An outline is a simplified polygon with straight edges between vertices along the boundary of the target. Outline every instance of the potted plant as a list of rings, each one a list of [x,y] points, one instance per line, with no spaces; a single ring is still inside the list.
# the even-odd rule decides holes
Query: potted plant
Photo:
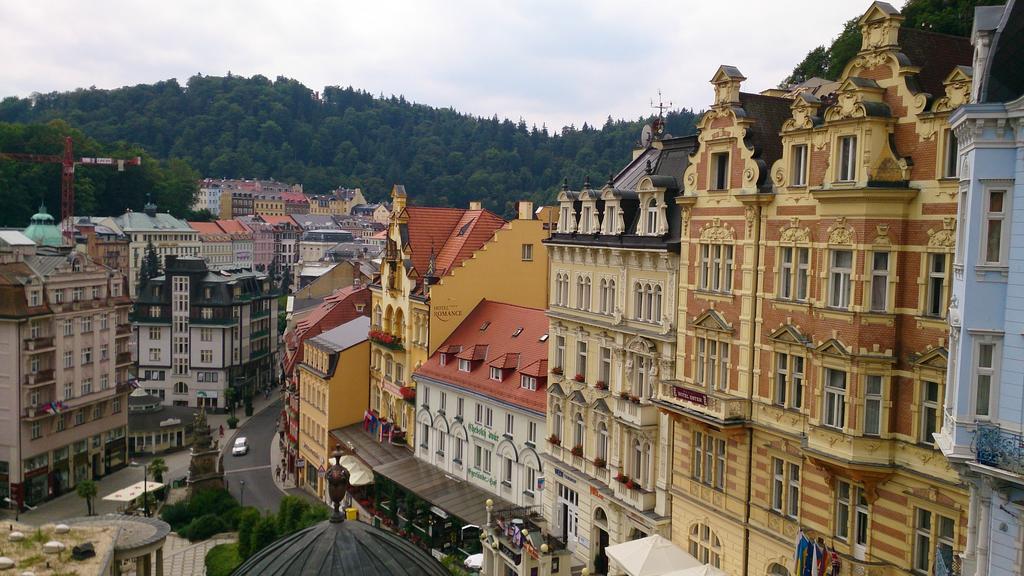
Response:
[[[237,427],[239,420],[236,416],[232,415],[227,418],[227,422],[228,426],[230,429],[234,429]]]
[[[621,391],[619,395],[621,399],[625,400],[629,399],[629,392],[624,390],[625,391]]]
[[[411,403],[414,403],[416,398],[416,393],[415,389],[409,386],[404,386],[400,388],[400,392],[403,399],[404,400]]]
[[[551,368],[551,373],[557,375],[562,375],[563,373],[563,368],[558,366]]]
[[[639,486],[631,479],[626,479],[628,480],[624,483],[626,488],[631,490],[635,489],[639,489]]]
[[[604,458],[599,457],[595,457],[593,461],[593,463],[597,468],[602,469],[606,467],[606,462]]]
[[[598,390],[607,390],[608,388],[607,383],[602,380],[598,380],[595,384],[595,388]]]
[[[621,471],[616,474],[615,479],[621,483],[625,483],[629,480],[628,476],[624,475]]]
[[[630,394],[629,398],[631,402],[635,403],[639,403],[640,401],[640,397],[634,394]]]
[[[574,380],[581,383],[585,381],[585,377],[582,373],[578,373],[574,376]]]
[[[583,456],[583,449],[582,445],[578,445],[573,446],[571,450],[572,455],[579,457]]]
[[[556,446],[560,446],[560,439],[557,434],[553,434],[549,436],[548,441],[551,444]]]

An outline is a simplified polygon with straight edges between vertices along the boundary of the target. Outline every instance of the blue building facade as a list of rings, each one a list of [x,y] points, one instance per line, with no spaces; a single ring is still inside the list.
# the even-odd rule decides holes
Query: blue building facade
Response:
[[[950,313],[949,374],[943,427],[935,439],[970,489],[967,544],[962,560],[962,575],[1021,575],[1024,564],[1024,78],[1019,71],[1024,32],[1024,3],[1012,1],[1006,5],[977,8],[972,39],[975,49],[971,102],[957,110],[949,120],[959,148],[959,205]]]

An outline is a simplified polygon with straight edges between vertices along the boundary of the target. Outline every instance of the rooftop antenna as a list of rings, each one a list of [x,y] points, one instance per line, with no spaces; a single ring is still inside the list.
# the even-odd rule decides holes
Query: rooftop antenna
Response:
[[[664,118],[664,111],[672,107],[673,103],[670,101],[666,104],[663,100],[662,92],[659,87],[657,91],[658,97],[658,104],[654,104],[653,98],[651,101],[651,107],[659,111],[658,118]]]

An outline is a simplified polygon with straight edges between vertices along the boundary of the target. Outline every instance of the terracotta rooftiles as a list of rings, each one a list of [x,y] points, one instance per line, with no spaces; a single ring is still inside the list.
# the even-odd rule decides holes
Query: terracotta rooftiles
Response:
[[[497,401],[510,404],[541,414],[546,412],[547,342],[540,339],[548,332],[548,322],[543,310],[483,300],[465,318],[439,348],[414,374],[491,397]],[[459,370],[459,363],[448,358],[443,366],[440,362],[440,355],[451,353],[460,346],[462,351],[458,356],[477,357],[480,350],[485,351],[480,363],[473,366],[469,373]],[[537,390],[522,388],[521,375],[536,377]],[[491,366],[503,369],[502,380],[498,381],[490,378]],[[489,323],[485,330],[479,330],[485,322]],[[518,336],[512,336],[521,328]]]
[[[413,266],[421,276],[425,275],[430,263],[431,254],[435,254],[435,272],[437,276],[443,276],[481,247],[506,223],[502,218],[487,210],[468,210],[464,209],[409,206],[404,210],[408,218],[406,224]]]

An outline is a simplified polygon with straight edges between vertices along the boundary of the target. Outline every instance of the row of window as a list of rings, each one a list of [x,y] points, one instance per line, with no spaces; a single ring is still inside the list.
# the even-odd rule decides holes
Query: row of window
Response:
[[[57,415],[53,422],[52,432],[56,433],[64,431],[69,426],[69,420],[72,421],[74,426],[79,426],[84,424],[89,421],[101,420],[105,416],[106,402],[101,402],[92,406],[91,410],[87,408],[77,410],[72,413],[63,413]],[[42,438],[43,434],[43,430],[42,421],[33,421],[30,426],[30,439],[34,440]],[[111,413],[120,413],[122,406],[120,398],[115,398],[110,401]]]
[[[572,421],[571,438],[564,437],[564,418],[562,406],[554,404],[552,408],[552,432],[559,440],[572,440],[571,444],[563,441],[562,446],[569,448],[579,448],[590,457],[607,462],[609,458],[609,428],[605,421],[598,421],[592,451],[587,438],[587,428],[583,411],[576,411]],[[654,458],[652,445],[640,438],[632,438],[631,442],[627,440],[630,449],[625,455],[622,469],[634,482],[647,489],[652,488]]]
[[[662,284],[638,281],[633,284],[633,319],[641,322],[662,323],[663,291]],[[617,288],[615,278],[601,278],[599,286],[599,299],[597,312],[604,315],[612,315],[616,312]],[[575,308],[589,312],[595,311],[592,306],[592,281],[589,275],[578,275],[576,279],[576,287]],[[555,278],[554,305],[570,307],[569,290],[569,273],[557,273]]]
[[[611,203],[605,203],[603,215],[597,211],[596,207],[585,202],[577,215],[570,205],[563,203],[560,214],[559,225],[559,232],[565,233],[596,234],[616,234],[618,230],[619,218],[618,207]],[[642,203],[642,218],[637,224],[636,234],[641,235],[655,236],[660,234],[661,211],[656,198],[650,198]]]
[[[626,376],[630,382],[630,388],[622,390],[633,394],[641,399],[649,397],[654,392],[650,385],[650,372],[654,367],[654,358],[641,354],[630,352],[625,366]],[[599,346],[598,355],[598,371],[596,383],[604,384],[607,389],[613,389],[613,364],[611,347]],[[576,380],[588,381],[588,366],[589,342],[581,340],[576,342],[575,371]],[[554,342],[554,352],[552,366],[566,371],[566,340],[564,336],[556,335]]]
[[[494,413],[492,407],[476,401],[474,408],[474,423],[489,428],[493,428]],[[427,410],[431,410],[432,402],[431,388],[422,384],[418,390],[421,405]],[[504,434],[510,436],[514,435],[516,418],[514,413],[506,412],[504,423]],[[537,423],[532,421],[527,421],[527,442],[537,444]],[[447,413],[447,392],[439,389],[437,411],[441,413]],[[460,421],[464,418],[465,401],[463,397],[456,397],[456,411],[454,417]]]
[[[62,304],[66,298],[66,293],[70,293],[70,302],[76,302],[85,301],[86,288],[82,287],[77,287],[69,289],[50,289],[52,303],[57,304]],[[29,306],[36,307],[42,305],[42,291],[37,289],[29,289]],[[90,300],[98,300],[105,297],[105,287],[97,286],[93,286],[89,288]],[[119,297],[121,294],[121,287],[119,283],[114,282],[110,285],[111,297]],[[82,270],[77,260],[73,266],[77,266],[76,272]]]

